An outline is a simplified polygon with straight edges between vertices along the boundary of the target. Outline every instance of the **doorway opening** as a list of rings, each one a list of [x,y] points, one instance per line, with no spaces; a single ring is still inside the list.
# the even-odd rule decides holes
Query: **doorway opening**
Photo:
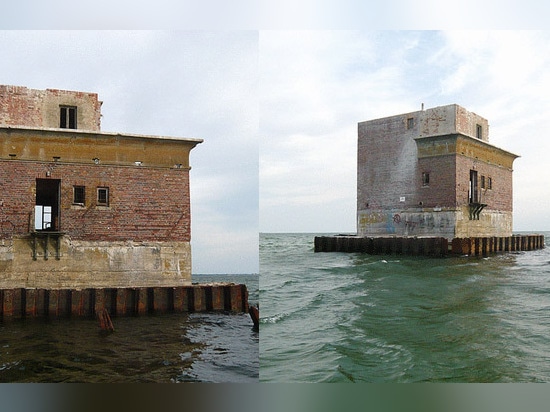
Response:
[[[61,179],[36,179],[36,193],[35,216],[35,222],[34,229],[37,231],[59,231],[60,227],[60,193]]]
[[[478,175],[477,171],[473,170],[470,170],[469,192],[469,202],[470,204],[474,203],[478,203],[479,199],[478,198]]]

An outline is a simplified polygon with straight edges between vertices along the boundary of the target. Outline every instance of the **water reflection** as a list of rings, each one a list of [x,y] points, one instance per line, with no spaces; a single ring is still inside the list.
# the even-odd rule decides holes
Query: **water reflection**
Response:
[[[258,336],[254,336],[250,319],[247,314],[198,314],[172,314],[138,317],[114,318],[115,333],[102,332],[96,319],[73,319],[16,321],[0,325],[0,382],[92,382],[115,383],[119,382],[138,383],[198,381],[231,382],[253,381],[258,379]],[[255,356],[255,363],[247,358]]]

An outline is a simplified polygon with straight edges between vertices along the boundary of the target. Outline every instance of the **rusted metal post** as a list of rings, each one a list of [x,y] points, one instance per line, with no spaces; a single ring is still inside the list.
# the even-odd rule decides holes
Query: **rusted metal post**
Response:
[[[98,314],[99,324],[100,322],[100,328],[103,330],[113,332],[114,330],[114,326],[109,315],[109,313],[106,308],[103,308]]]
[[[204,287],[196,286],[193,289],[193,311],[196,312],[201,312],[206,310],[206,298],[205,291]]]
[[[211,289],[212,301],[212,310],[217,311],[223,311],[225,306],[224,295],[223,287],[218,285],[213,285]]]

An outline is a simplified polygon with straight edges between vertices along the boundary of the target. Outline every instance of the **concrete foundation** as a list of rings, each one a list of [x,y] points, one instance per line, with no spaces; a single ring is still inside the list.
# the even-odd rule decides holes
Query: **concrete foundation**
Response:
[[[51,289],[74,288],[108,288],[182,286],[191,284],[191,248],[189,242],[142,242],[120,241],[116,242],[73,240],[68,236],[45,233],[34,236],[29,235],[0,240],[0,284],[2,288],[38,288]]]

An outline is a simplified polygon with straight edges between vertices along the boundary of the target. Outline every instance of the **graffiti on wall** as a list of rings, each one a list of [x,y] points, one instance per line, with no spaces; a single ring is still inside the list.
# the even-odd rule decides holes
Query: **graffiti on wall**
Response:
[[[405,233],[409,233],[414,232],[415,228],[421,223],[413,220],[405,219],[398,213],[394,213],[392,217],[391,212],[388,216],[388,226],[387,224],[388,233],[396,233],[396,226],[403,227]],[[391,216],[391,221],[389,220]]]

